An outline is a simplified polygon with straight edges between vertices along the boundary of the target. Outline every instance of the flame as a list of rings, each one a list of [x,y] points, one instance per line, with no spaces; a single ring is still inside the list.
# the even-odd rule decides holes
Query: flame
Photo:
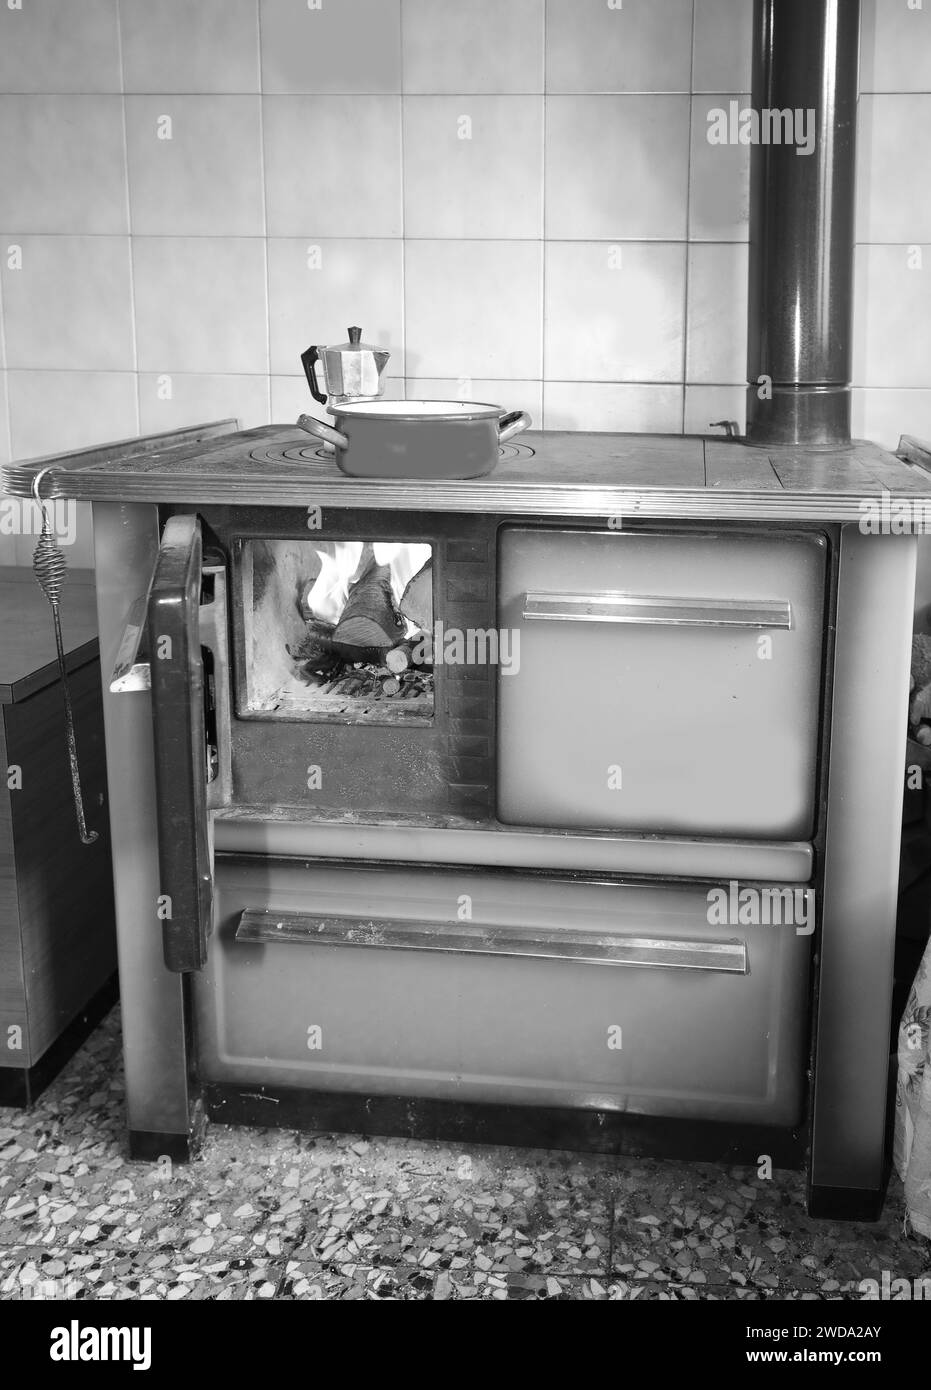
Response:
[[[335,624],[339,621],[352,584],[368,566],[372,558],[378,565],[388,565],[393,597],[398,604],[408,582],[430,558],[431,548],[428,544],[395,542],[379,543],[339,541],[324,543],[315,547],[320,564],[320,570],[306,598],[309,609],[318,619]],[[412,636],[419,629],[408,620],[405,636]]]
[[[393,596],[398,603],[408,583],[430,558],[431,550],[430,545],[415,543],[376,543],[373,547],[376,564],[389,564]]]
[[[361,542],[332,542],[316,549],[321,568],[306,600],[310,610],[318,619],[335,624],[339,619],[348,596],[350,584],[361,557],[363,547]]]

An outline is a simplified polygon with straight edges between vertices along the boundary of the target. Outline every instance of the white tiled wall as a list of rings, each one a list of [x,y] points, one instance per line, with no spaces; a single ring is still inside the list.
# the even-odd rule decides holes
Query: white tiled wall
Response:
[[[709,145],[706,113],[750,91],[750,0],[423,0],[24,0],[20,10],[0,6],[0,460],[232,415],[249,425],[292,418],[310,403],[298,356],[307,343],[341,340],[350,321],[391,351],[387,395],[496,399],[555,429],[705,430],[712,419],[743,418],[749,157],[745,147]],[[905,0],[864,0],[855,351],[855,430],[893,446],[903,431],[931,436],[931,2],[916,10]],[[32,540],[0,535],[0,564],[28,560]],[[76,547],[82,560],[91,557],[86,527]]]
[[[861,85],[858,154],[857,236],[854,341],[854,430],[893,448],[903,432],[931,439],[931,128],[931,3],[916,9],[905,0],[862,0]]]

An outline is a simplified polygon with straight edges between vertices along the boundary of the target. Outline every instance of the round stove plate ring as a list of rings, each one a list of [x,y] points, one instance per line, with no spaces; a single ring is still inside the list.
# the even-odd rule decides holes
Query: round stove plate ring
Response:
[[[272,444],[253,450],[250,455],[251,460],[261,463],[271,464],[282,463],[310,463],[333,460],[335,451],[330,445],[303,445],[296,442],[289,444]],[[512,459],[522,457],[533,457],[535,452],[531,445],[506,443],[498,448],[499,459]]]

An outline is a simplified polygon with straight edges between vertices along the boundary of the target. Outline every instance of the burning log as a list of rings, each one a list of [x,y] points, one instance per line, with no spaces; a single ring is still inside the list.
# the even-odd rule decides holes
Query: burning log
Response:
[[[349,594],[333,635],[338,650],[383,652],[395,645],[404,628],[404,622],[395,605],[392,593],[389,566],[372,563],[350,589]]]
[[[433,628],[433,566],[431,557],[409,581],[402,594],[398,607],[400,613],[422,631],[432,634]]]
[[[412,667],[419,668],[432,665],[432,639],[425,634],[421,633],[414,637],[406,640],[389,650],[384,657],[386,667],[395,675],[399,675]]]
[[[287,653],[299,664],[303,664],[308,672],[322,674],[333,671],[344,664],[333,643],[334,625],[315,618],[307,621],[306,632],[298,644],[286,644]]]
[[[405,642],[389,650],[385,656],[385,664],[388,670],[395,675],[399,675],[408,669],[412,663],[413,643]]]

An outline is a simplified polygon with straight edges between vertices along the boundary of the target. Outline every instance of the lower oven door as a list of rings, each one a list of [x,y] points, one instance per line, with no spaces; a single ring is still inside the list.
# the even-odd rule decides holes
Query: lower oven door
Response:
[[[199,1074],[206,1081],[489,1102],[622,1110],[643,1114],[791,1125],[801,1117],[812,913],[810,891],[798,886],[653,886],[502,872],[368,866],[217,856],[217,932],[205,970],[194,981]]]

